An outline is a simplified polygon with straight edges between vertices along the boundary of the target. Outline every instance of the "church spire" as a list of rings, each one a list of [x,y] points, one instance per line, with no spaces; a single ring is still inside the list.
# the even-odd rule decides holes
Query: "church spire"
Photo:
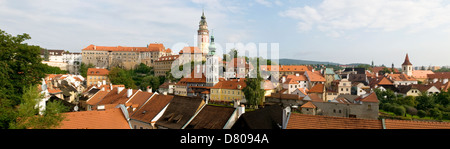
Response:
[[[412,65],[409,59],[408,54],[407,52],[404,63],[401,65]]]

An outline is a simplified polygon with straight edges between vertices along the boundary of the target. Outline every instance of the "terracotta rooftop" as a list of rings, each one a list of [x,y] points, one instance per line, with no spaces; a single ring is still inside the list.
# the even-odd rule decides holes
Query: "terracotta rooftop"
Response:
[[[386,129],[450,129],[450,123],[448,122],[436,122],[420,121],[402,120],[385,119],[385,123]]]
[[[431,79],[437,78],[440,79],[450,78],[450,72],[437,72],[433,74],[427,74],[428,78]]]
[[[132,114],[131,119],[140,120],[138,121],[146,122],[150,123],[153,118],[161,111],[162,111],[164,107],[166,107],[169,103],[174,97],[175,96],[167,95],[154,95],[154,96],[140,107],[137,111]]]
[[[163,115],[159,118],[155,124],[156,126],[161,127],[161,126],[166,128],[173,129],[181,129],[196,112],[205,104],[202,98],[190,97],[178,96],[174,96],[166,110]]]
[[[94,75],[99,76],[97,75],[103,76],[107,76],[109,73],[110,72],[106,69],[92,68],[88,68],[87,74],[88,76],[90,75]]]
[[[220,81],[215,85],[211,88],[214,89],[228,89],[241,90],[246,87],[245,78],[241,78],[239,79],[233,79],[225,81]]]
[[[324,84],[319,83],[315,85],[309,90],[309,93],[323,93],[324,91]]]
[[[207,105],[202,110],[189,124],[186,128],[197,129],[223,129],[223,128],[228,121],[235,110],[235,108],[226,107],[222,107]]]
[[[166,50],[163,44],[159,43],[151,43],[146,47],[132,47],[114,46],[116,47],[108,46],[98,46],[92,45],[92,44],[82,50],[82,51],[86,50],[101,51],[126,51],[145,52],[162,51],[170,53],[172,51],[169,49]]]
[[[99,91],[93,96],[91,98],[87,100],[87,104],[92,105],[97,105],[97,103],[98,103],[110,92],[105,91],[101,91],[101,90]]]
[[[379,102],[379,101],[375,92],[373,92],[368,95],[363,95],[356,99],[355,99],[356,101],[371,102]]]
[[[170,56],[165,56],[161,57],[156,60],[155,61],[155,62],[164,61],[172,61],[176,60],[179,56],[180,55],[172,55]]]
[[[131,129],[120,108],[113,108],[115,109],[111,109],[102,111],[85,111],[75,112],[63,113],[63,114],[66,118],[62,121],[60,126],[56,128],[59,129]]]
[[[287,129],[382,129],[382,124],[380,120],[371,120],[354,118],[334,117],[329,116],[309,115],[294,113],[292,113],[290,116],[289,121],[288,119]]]
[[[310,108],[315,109],[316,107],[312,102],[308,101],[308,102],[302,105],[301,108]]]
[[[388,77],[393,81],[416,81],[416,79],[412,77],[408,76],[405,74],[388,74]]]
[[[202,51],[197,47],[185,47],[181,50],[180,50],[179,54],[182,55],[180,54],[187,53],[193,54],[198,53],[202,53]]]
[[[309,80],[309,81],[314,82],[324,82],[326,81],[324,77],[317,73],[315,73],[311,71],[306,71],[307,77]]]
[[[266,71],[271,71],[288,72],[301,72],[308,71],[313,70],[307,66],[303,65],[277,65],[279,66],[278,68],[274,67],[271,66],[273,65],[261,65],[260,68],[261,70]]]

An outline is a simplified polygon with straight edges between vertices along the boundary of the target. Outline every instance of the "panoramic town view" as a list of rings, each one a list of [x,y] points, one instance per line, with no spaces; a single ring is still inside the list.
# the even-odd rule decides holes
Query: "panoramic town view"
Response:
[[[450,129],[450,123],[450,44],[450,4],[446,1],[386,0],[372,1],[342,0],[296,1],[262,0],[240,1],[205,0],[179,1],[68,1],[18,1],[0,0],[0,128],[5,129],[239,129],[437,129]],[[228,137],[236,139],[232,134],[223,138],[197,140],[210,145],[214,141],[230,141]],[[264,134],[256,136],[261,143],[270,143],[271,139]],[[192,143],[189,134],[179,137],[180,143]]]

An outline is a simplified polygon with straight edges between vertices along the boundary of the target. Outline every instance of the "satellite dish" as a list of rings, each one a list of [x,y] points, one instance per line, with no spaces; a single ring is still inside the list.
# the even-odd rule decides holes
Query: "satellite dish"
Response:
[[[74,111],[78,111],[79,109],[80,108],[76,105],[75,104]]]

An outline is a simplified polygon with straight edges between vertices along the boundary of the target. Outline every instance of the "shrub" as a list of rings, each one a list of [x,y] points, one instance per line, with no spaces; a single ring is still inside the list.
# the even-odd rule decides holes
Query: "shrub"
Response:
[[[406,109],[402,106],[395,106],[393,111],[391,112],[393,112],[397,115],[400,116],[404,116],[406,112]]]
[[[392,105],[389,103],[384,103],[382,107],[383,110],[385,111],[389,111],[389,110]]]
[[[427,114],[424,110],[418,110],[418,111],[417,115],[421,118],[425,117]]]
[[[437,108],[434,108],[429,111],[431,117],[433,117],[433,118],[441,120],[443,116],[441,111]]]
[[[416,108],[410,106],[404,105],[405,109],[406,109],[406,113],[412,115],[417,115],[417,111],[418,112]]]

